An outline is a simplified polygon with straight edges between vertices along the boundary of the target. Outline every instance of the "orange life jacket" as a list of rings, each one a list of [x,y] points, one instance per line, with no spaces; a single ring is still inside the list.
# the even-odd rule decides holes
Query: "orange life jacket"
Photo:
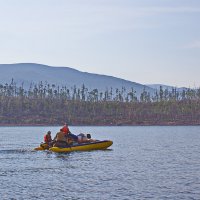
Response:
[[[44,136],[44,142],[47,143],[51,142],[52,140],[51,135],[47,134]]]
[[[68,126],[64,125],[62,129],[62,131],[66,134],[70,133],[69,132],[69,130]]]

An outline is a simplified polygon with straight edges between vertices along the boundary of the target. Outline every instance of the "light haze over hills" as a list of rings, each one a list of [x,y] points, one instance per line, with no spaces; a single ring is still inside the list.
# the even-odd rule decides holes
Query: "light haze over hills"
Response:
[[[30,87],[31,83],[37,84],[41,81],[61,86],[74,87],[74,85],[80,88],[83,84],[90,90],[94,89],[98,89],[100,91],[104,91],[107,89],[113,88],[114,91],[116,88],[120,89],[123,87],[125,87],[127,91],[131,91],[132,87],[136,92],[138,96],[144,89],[152,94],[153,94],[155,90],[147,86],[134,82],[110,76],[95,74],[84,72],[79,71],[75,69],[68,67],[53,67],[45,65],[32,63],[21,63],[17,64],[0,64],[0,84],[10,83],[13,78],[15,83],[19,86],[23,85],[26,89]]]
[[[199,77],[200,71],[200,28],[199,24],[200,16],[200,0],[108,0],[77,0],[73,1],[67,0],[34,0],[30,1],[24,0],[17,1],[11,0],[2,1],[0,3],[0,31],[1,35],[0,40],[0,47],[1,63],[19,63],[23,62],[40,63],[44,63],[53,66],[75,66],[77,70],[100,74],[106,74],[111,76],[118,77],[138,83],[147,84],[163,83],[169,85],[180,87],[200,87],[200,81]]]

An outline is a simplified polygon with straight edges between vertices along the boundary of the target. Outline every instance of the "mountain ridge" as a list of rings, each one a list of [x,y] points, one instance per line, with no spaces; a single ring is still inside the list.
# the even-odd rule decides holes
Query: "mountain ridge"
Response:
[[[24,83],[24,87],[28,87],[32,83],[36,84],[41,81],[46,81],[51,84],[55,84],[61,86],[73,87],[75,85],[80,88],[83,84],[90,89],[97,89],[103,91],[109,88],[120,89],[124,87],[128,90],[134,89],[138,96],[145,88],[147,92],[153,93],[155,90],[148,86],[113,76],[84,72],[78,70],[71,67],[57,66],[59,67],[41,64],[33,63],[14,63],[12,64],[0,64],[0,69],[2,73],[0,75],[0,79],[1,83],[10,83],[12,79],[18,84]]]

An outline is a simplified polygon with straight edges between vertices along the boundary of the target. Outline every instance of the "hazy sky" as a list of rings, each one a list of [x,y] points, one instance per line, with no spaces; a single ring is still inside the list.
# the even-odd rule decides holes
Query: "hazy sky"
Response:
[[[200,86],[200,0],[0,0],[0,63],[7,63],[30,62],[52,65],[53,66],[67,66],[83,71],[94,73],[110,75],[145,84],[158,83],[179,86],[185,86],[196,87]]]

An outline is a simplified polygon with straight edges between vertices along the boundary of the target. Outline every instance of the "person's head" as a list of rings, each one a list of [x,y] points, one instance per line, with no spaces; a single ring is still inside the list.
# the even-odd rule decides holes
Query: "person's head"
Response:
[[[66,124],[65,122],[64,126],[68,126],[67,122]]]
[[[91,139],[91,134],[87,134],[87,138],[90,139]]]
[[[51,131],[48,131],[47,134],[50,135],[51,135]]]

